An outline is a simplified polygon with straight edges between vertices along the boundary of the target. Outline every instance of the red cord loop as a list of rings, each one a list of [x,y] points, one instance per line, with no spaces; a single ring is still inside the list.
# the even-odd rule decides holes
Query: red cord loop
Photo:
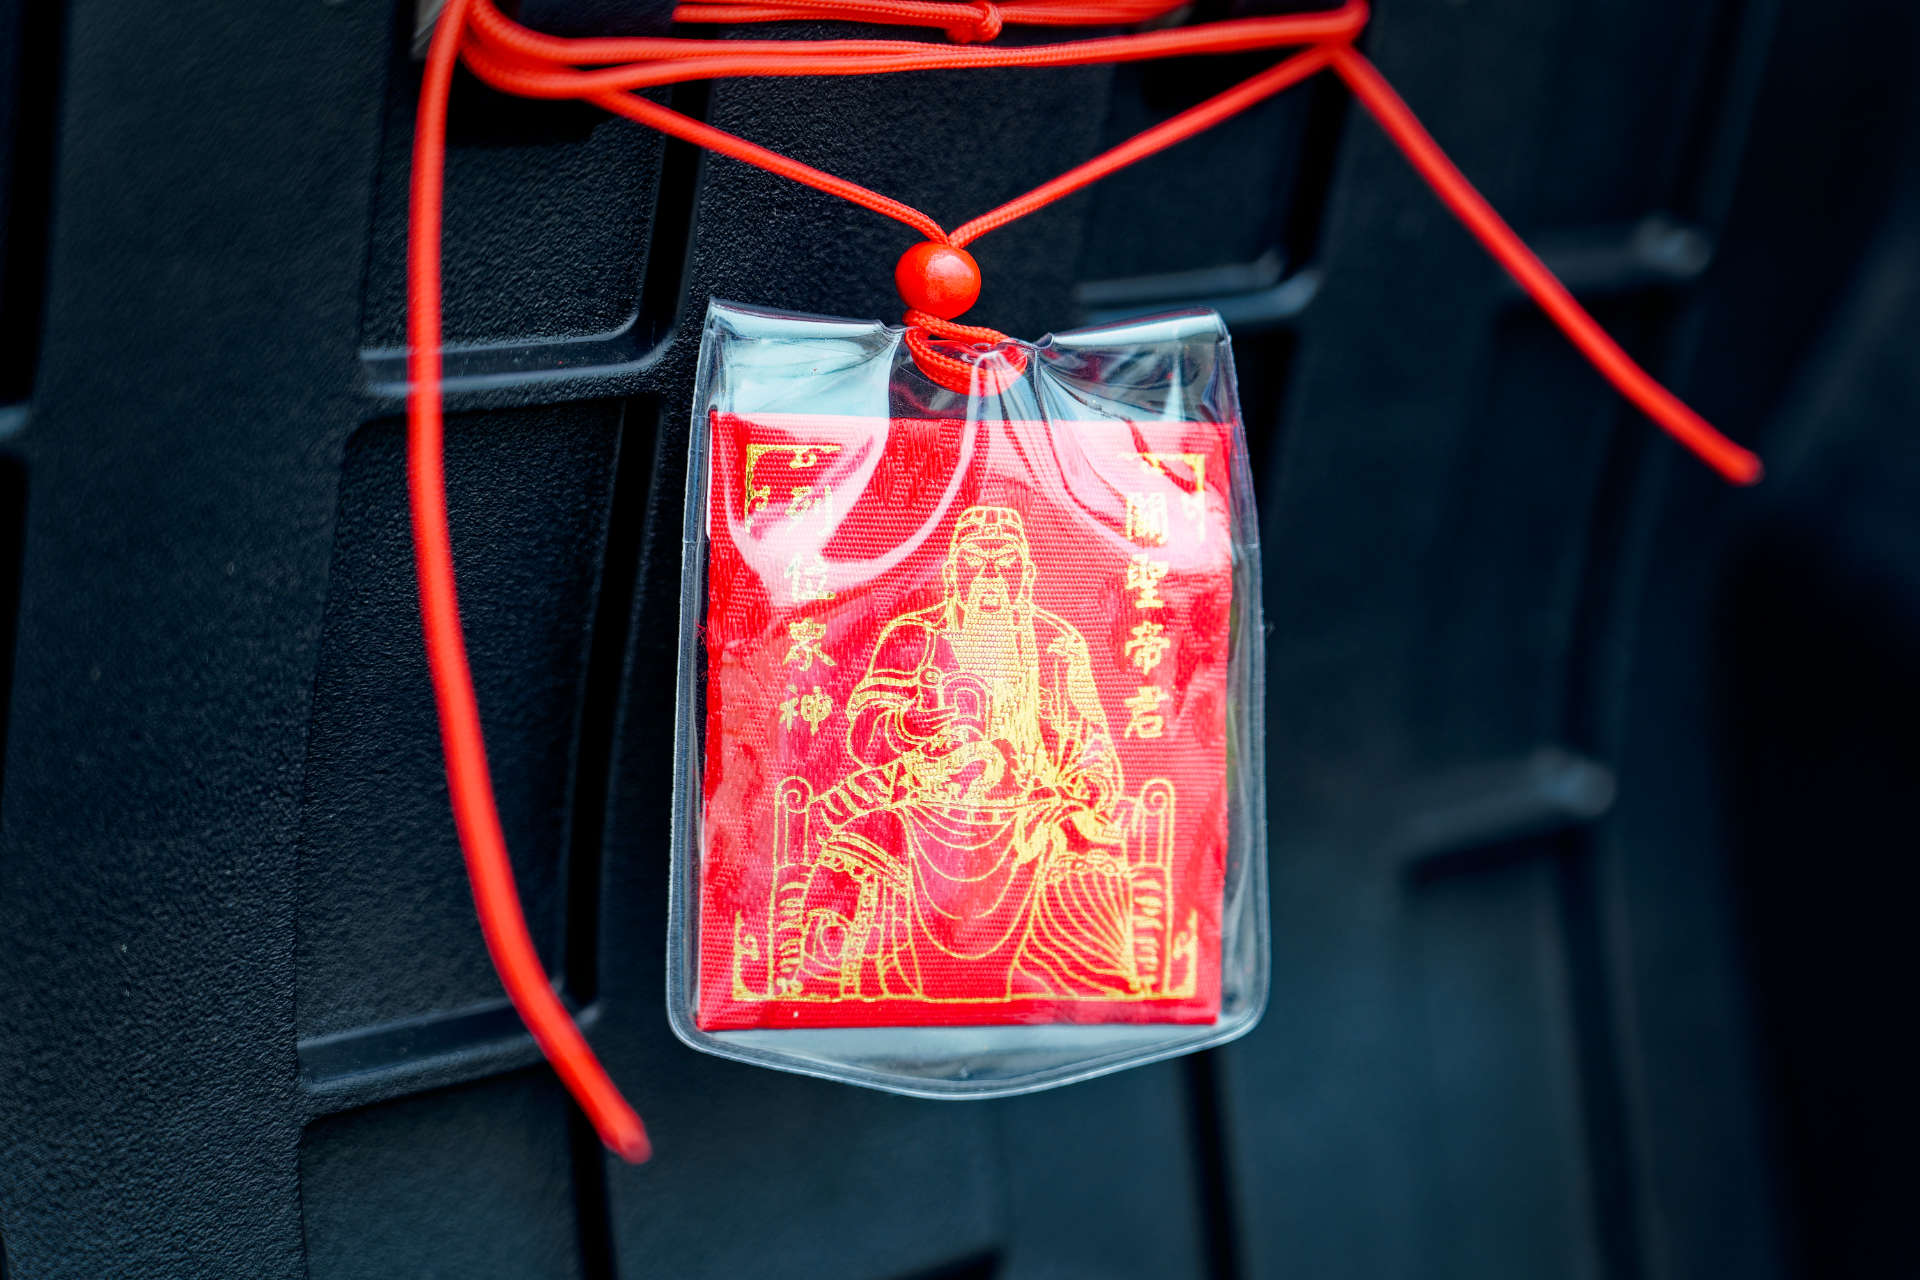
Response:
[[[1003,333],[987,327],[964,325],[909,307],[902,319],[907,328],[903,339],[918,366],[929,379],[948,390],[964,395],[999,394],[1023,377],[1028,363],[1027,353]]]

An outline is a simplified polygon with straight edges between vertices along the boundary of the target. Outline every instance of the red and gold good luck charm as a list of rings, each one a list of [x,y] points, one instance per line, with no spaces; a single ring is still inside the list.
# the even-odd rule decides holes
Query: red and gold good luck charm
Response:
[[[1258,1021],[1267,986],[1259,560],[1230,353],[1218,315],[1186,313],[1027,343],[962,322],[982,284],[966,245],[1326,70],[1342,81],[1448,207],[1620,393],[1732,482],[1757,482],[1762,465],[1635,365],[1477,192],[1354,43],[1367,23],[1367,5],[1176,26],[1177,0],[1098,3],[680,4],[680,22],[858,21],[941,28],[959,48],[918,41],[561,40],[517,25],[490,0],[447,0],[423,72],[409,213],[409,480],[425,637],[457,826],[489,951],[516,1008],[609,1147],[643,1160],[646,1134],[547,981],[514,891],[459,620],[442,474],[441,229],[447,108],[456,60],[495,88],[532,97],[584,99],[679,139],[854,203],[924,236],[898,263],[905,328],[710,305],[691,420],[676,742],[668,997],[675,1033],[711,1053],[935,1097],[1021,1092],[1225,1041]],[[916,208],[671,110],[645,90],[736,75],[867,75],[914,69],[1068,66],[1293,47],[1294,54],[950,231]],[[1003,27],[1146,23],[1155,29],[1080,41],[994,46]]]
[[[1203,396],[1163,395],[1152,417],[1047,413],[1025,381],[969,399],[928,384],[902,350],[894,376],[920,404],[901,415],[902,386],[880,386],[881,415],[752,409],[741,402],[796,404],[758,372],[708,379],[705,497],[704,723],[698,827],[696,1026],[701,1030],[1066,1023],[1214,1023],[1221,1013],[1223,896],[1230,858],[1230,730],[1236,590],[1244,456],[1227,376],[1215,375]],[[900,332],[873,325],[846,328],[890,344]],[[1075,356],[1030,348],[1034,363]]]

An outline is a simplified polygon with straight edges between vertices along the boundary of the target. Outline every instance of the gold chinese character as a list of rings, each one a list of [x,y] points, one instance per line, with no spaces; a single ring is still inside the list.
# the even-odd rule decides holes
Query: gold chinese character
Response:
[[[816,684],[811,691],[800,699],[798,711],[801,718],[807,721],[811,730],[817,733],[821,724],[832,712],[834,706],[830,697],[822,693]]]
[[[821,528],[831,528],[834,515],[831,486],[818,486],[804,485],[792,487],[786,508],[787,522],[790,527],[796,526],[809,514],[815,515]]]
[[[1143,675],[1149,674],[1159,665],[1172,642],[1165,634],[1165,627],[1158,622],[1144,621],[1133,626],[1130,640],[1124,646],[1125,655]]]
[[[789,685],[786,690],[789,696],[778,705],[781,726],[792,730],[797,719],[805,721],[812,732],[817,733],[821,724],[833,711],[833,700],[815,685],[810,692],[800,696],[794,686]]]
[[[816,553],[795,555],[784,568],[791,600],[798,603],[830,599],[835,594],[826,588],[826,584],[829,568],[823,557]]]
[[[1179,495],[1181,509],[1192,523],[1194,536],[1197,541],[1204,541],[1206,533],[1206,455],[1197,453],[1141,453],[1136,455],[1145,470],[1165,476],[1179,487],[1184,483],[1170,466],[1175,463],[1183,465],[1190,471],[1191,489],[1183,488]]]
[[[816,658],[827,666],[837,665],[834,659],[819,646],[819,641],[825,637],[827,630],[824,624],[812,619],[801,618],[788,624],[789,637],[794,643],[789,647],[782,665],[799,665],[802,670],[810,670]]]
[[[1164,716],[1158,713],[1159,706],[1167,697],[1165,691],[1155,685],[1142,685],[1136,694],[1123,701],[1130,715],[1123,732],[1123,738],[1159,739],[1164,733]]]
[[[1169,571],[1169,563],[1164,560],[1151,558],[1143,554],[1136,554],[1126,568],[1125,590],[1137,593],[1136,607],[1144,609],[1155,609],[1164,607],[1166,602],[1158,595],[1157,586]]]
[[[787,469],[804,470],[820,465],[825,458],[841,452],[841,445],[802,442],[797,443],[748,443],[744,450],[744,475],[743,486],[745,494],[744,514],[746,527],[751,530],[755,515],[774,504],[772,482],[756,483],[756,471],[769,454],[786,458]]]
[[[1166,545],[1168,529],[1168,508],[1164,491],[1148,494],[1129,493],[1126,497],[1125,533],[1129,540],[1145,545]]]

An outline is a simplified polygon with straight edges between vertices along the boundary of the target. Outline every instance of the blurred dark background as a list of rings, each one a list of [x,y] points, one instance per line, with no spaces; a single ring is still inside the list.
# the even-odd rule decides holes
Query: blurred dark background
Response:
[[[413,8],[387,0],[0,0],[0,1274],[39,1277],[1213,1277],[1880,1277],[1918,1274],[1911,993],[1920,635],[1920,12],[1907,0],[1385,0],[1362,44],[1485,193],[1644,362],[1771,466],[1762,488],[1729,491],[1621,403],[1491,265],[1335,85],[1307,86],[983,242],[982,321],[1024,334],[1202,301],[1233,325],[1264,526],[1274,994],[1263,1026],[1228,1049],[1002,1104],[924,1103],[740,1067],[681,1048],[660,1009],[678,546],[691,372],[707,297],[856,316],[895,315],[890,265],[912,236],[889,221],[582,109],[455,91],[447,242],[452,512],[482,709],[521,886],[547,959],[656,1135],[658,1159],[636,1170],[605,1159],[502,1002],[475,928],[446,806],[412,597],[399,380]],[[674,105],[959,222],[1261,65],[1236,59],[1110,69],[721,84],[673,92]],[[654,0],[529,0],[529,20],[582,31],[656,28]],[[1192,21],[1273,7],[1208,0]]]

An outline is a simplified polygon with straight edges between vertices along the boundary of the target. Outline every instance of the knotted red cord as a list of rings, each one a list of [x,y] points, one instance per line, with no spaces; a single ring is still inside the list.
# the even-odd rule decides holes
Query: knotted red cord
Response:
[[[909,307],[903,318],[907,328],[903,339],[915,361],[928,377],[946,388],[964,394],[999,394],[1023,375],[1027,365],[1026,351],[1010,343],[1007,335],[987,327],[963,325]],[[995,350],[999,358],[993,362],[954,354],[956,346]]]
[[[1330,66],[1450,209],[1619,392],[1730,482],[1750,485],[1762,474],[1759,459],[1720,434],[1635,363],[1591,317],[1456,168],[1378,71],[1351,46],[1369,16],[1363,0],[1320,13],[1247,19],[1022,48],[984,47],[1006,26],[1114,26],[1146,21],[1175,9],[1181,0],[1017,0],[944,3],[939,0],[815,0],[792,3],[682,3],[674,16],[681,22],[734,23],[840,19],[939,29],[954,45],[898,40],[739,41],[668,38],[560,39],[529,30],[507,19],[490,0],[449,0],[438,21],[423,77],[413,157],[409,251],[410,491],[424,636],[438,708],[453,811],[485,939],[506,991],[540,1046],[608,1146],[630,1161],[647,1158],[646,1133],[551,989],[524,922],[494,800],[458,611],[442,471],[441,230],[447,100],[456,59],[497,89],[527,97],[584,99],[665,133],[850,201],[909,226],[931,241],[959,247],[1200,131]],[[659,85],[723,77],[885,74],[916,70],[1081,65],[1289,47],[1305,50],[948,233],[922,211],[677,113],[634,92]],[[906,346],[927,376],[960,393],[999,391],[1024,371],[1025,354],[1010,344],[989,361],[968,346],[1008,344],[1006,335],[908,310]]]
[[[1007,0],[999,5],[982,0],[972,3],[942,3],[937,0],[847,0],[843,3],[682,3],[675,8],[675,20],[682,23],[735,24],[804,20],[853,20],[941,29],[957,43],[995,39],[1005,25],[1061,27],[1130,25],[1155,18],[1177,7],[1186,0],[1103,0],[1094,3],[1077,0]]]

